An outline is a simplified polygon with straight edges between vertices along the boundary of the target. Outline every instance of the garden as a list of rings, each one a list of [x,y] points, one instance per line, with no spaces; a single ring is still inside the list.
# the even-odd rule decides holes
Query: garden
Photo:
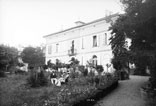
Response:
[[[34,67],[33,69],[29,69],[29,71],[24,73],[8,74],[6,77],[0,78],[0,101],[1,99],[0,104],[2,106],[77,106],[81,105],[82,106],[93,105],[98,100],[108,93],[109,92],[117,87],[118,83],[118,77],[116,72],[111,73],[107,73],[103,72],[102,66],[92,67],[94,66],[89,65],[87,69],[84,66],[79,65],[79,64],[78,60],[74,59],[72,59],[71,64],[64,64],[58,61],[56,64],[48,63],[49,65],[49,70],[56,70],[54,71],[46,71],[46,67]],[[57,79],[61,77],[62,77],[63,74],[68,72],[68,79],[64,81],[61,81],[61,85],[58,86],[57,84],[51,82],[51,73],[54,73],[53,72],[57,75]],[[88,68],[91,68],[89,72]],[[96,71],[97,73],[94,72]]]

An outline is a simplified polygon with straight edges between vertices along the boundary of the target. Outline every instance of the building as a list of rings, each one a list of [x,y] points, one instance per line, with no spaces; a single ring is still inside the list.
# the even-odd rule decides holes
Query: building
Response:
[[[111,36],[109,29],[110,25],[117,19],[118,15],[119,14],[115,14],[108,16],[88,23],[86,23],[79,21],[75,22],[77,26],[64,30],[48,35],[44,36],[44,37],[46,40],[46,64],[48,60],[51,60],[51,62],[55,63],[56,59],[58,59],[62,62],[64,63],[68,63],[71,58],[74,57],[79,60],[81,65],[85,65],[86,64],[88,60],[93,59],[99,65],[107,66],[106,65],[108,62],[109,64],[112,57],[111,45],[110,47],[109,43],[109,39]]]

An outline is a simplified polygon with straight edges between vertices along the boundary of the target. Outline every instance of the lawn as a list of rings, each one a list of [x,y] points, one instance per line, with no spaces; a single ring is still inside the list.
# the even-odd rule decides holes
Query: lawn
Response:
[[[66,84],[64,84],[59,87],[51,84],[49,79],[47,86],[33,88],[27,83],[27,79],[29,76],[29,74],[23,75],[17,74],[11,74],[13,75],[8,75],[8,76],[4,78],[0,78],[0,106],[59,106],[68,106],[73,105],[81,101],[91,97],[95,95],[102,90],[105,89],[110,86],[114,83],[118,81],[117,77],[112,74],[107,74],[103,76],[102,75],[94,76],[79,76],[74,78],[70,78],[68,83]]]

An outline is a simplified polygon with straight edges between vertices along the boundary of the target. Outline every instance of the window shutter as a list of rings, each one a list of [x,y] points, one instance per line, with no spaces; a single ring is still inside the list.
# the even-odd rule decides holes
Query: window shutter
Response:
[[[52,46],[50,44],[48,47],[48,54],[51,54],[52,52]]]

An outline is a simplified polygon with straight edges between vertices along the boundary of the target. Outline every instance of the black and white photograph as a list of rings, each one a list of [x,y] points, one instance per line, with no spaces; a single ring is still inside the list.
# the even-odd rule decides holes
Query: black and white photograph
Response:
[[[0,106],[156,106],[156,0],[0,0]]]

